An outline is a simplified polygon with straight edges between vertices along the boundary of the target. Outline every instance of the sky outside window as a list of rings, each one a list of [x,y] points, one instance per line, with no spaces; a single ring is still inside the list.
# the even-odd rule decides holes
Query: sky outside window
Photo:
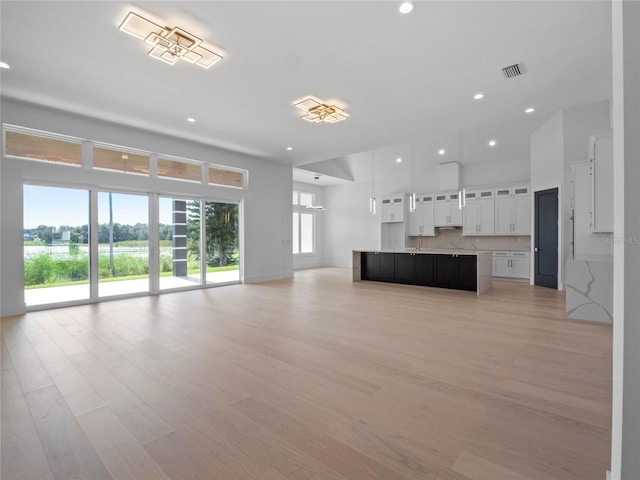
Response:
[[[87,190],[31,185],[24,185],[24,228],[30,229],[41,225],[54,226],[67,225],[72,227],[86,225],[90,222],[87,217],[89,198]],[[115,223],[134,225],[142,219],[148,219],[148,197],[144,195],[125,195],[114,193],[112,197]],[[101,209],[98,220],[99,224],[109,223],[108,209]],[[108,192],[99,192],[99,202],[108,204]]]

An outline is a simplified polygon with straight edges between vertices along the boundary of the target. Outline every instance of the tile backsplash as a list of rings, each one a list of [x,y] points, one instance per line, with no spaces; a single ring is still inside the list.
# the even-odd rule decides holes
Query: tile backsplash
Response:
[[[530,248],[531,236],[462,236],[462,229],[448,229],[440,230],[436,229],[436,237],[426,236],[422,238],[422,248],[432,248],[455,249],[497,251],[523,251],[530,252]],[[417,249],[419,241],[417,237],[411,237],[411,246]]]

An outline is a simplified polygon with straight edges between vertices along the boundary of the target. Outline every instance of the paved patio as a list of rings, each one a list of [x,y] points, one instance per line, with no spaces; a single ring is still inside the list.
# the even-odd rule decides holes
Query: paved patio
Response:
[[[88,283],[79,285],[51,287],[25,290],[25,301],[27,306],[34,306],[90,299],[90,288]],[[106,297],[145,292],[149,292],[149,279],[142,279],[117,281],[98,283],[99,297]],[[197,288],[200,284],[200,277],[198,273],[184,277],[160,277],[160,290],[165,291],[178,288],[191,287]],[[239,270],[229,270],[231,271],[213,272],[207,273],[206,278],[207,285],[225,284],[239,282]]]

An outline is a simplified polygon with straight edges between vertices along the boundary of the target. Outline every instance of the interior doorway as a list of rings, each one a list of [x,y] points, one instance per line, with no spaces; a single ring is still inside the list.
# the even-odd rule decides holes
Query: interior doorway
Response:
[[[535,192],[534,219],[534,283],[537,285],[558,289],[558,188],[551,189]]]

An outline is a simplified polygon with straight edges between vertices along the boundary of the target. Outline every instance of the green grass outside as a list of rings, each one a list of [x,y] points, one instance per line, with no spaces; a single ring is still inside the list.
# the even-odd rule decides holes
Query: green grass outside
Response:
[[[89,280],[80,280],[78,281],[67,281],[52,283],[25,286],[25,290],[64,286],[70,286],[88,284]],[[148,277],[148,275],[145,274],[141,275],[134,275],[119,277],[100,278],[99,280],[101,283],[130,280],[143,279]],[[207,267],[207,273],[236,270],[240,269],[238,265],[230,265],[232,266],[212,267]],[[188,268],[188,274],[194,274],[200,272],[199,268]],[[173,272],[162,272],[159,277],[169,277],[173,276]]]

